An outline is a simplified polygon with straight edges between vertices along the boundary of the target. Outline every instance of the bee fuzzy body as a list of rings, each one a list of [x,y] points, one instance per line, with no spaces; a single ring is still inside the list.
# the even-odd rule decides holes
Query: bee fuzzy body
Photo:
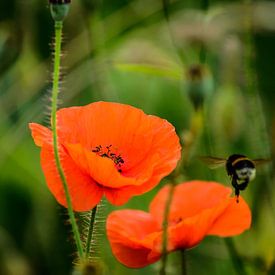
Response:
[[[271,162],[271,159],[262,158],[254,159],[250,159],[244,155],[237,154],[233,154],[226,159],[218,157],[206,156],[200,157],[201,160],[207,164],[210,168],[214,169],[225,165],[227,173],[231,179],[231,183],[235,190],[235,193],[238,203],[239,199],[240,190],[241,191],[245,190],[249,183],[251,181],[255,178],[256,174],[256,166]]]
[[[226,169],[228,174],[231,178],[232,182],[232,186],[233,186],[235,190],[235,194],[237,197],[237,201],[238,203],[238,199],[240,192],[240,191],[245,190],[249,183],[251,181],[255,178],[256,174],[256,168],[254,162],[246,157],[247,156],[237,154],[233,154],[227,159],[226,164]]]

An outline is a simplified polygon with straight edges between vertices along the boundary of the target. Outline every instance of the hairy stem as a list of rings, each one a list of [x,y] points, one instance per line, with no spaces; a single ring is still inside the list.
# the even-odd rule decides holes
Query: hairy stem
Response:
[[[54,59],[54,65],[53,80],[52,95],[51,100],[52,98],[51,113],[52,122],[53,142],[53,147],[55,160],[57,169],[65,192],[66,200],[67,204],[68,212],[77,249],[80,260],[84,259],[84,254],[79,232],[74,213],[73,211],[71,198],[69,192],[68,186],[64,172],[62,167],[58,149],[59,145],[58,146],[57,125],[57,107],[59,87],[60,69],[61,50],[62,30],[63,25],[62,21],[55,21],[55,36]]]
[[[95,219],[97,211],[97,206],[96,206],[92,209],[91,214],[89,227],[86,243],[86,247],[85,256],[87,260],[89,257],[91,247],[92,237],[93,239],[94,225]]]

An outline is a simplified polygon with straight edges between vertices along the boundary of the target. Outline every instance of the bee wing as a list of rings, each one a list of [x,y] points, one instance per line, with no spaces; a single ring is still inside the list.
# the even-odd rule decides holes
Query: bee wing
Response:
[[[260,159],[253,159],[254,164],[258,167],[259,166],[266,164],[272,161],[271,159],[264,159],[258,158]]]
[[[226,159],[216,157],[206,156],[200,156],[199,159],[206,164],[207,164],[208,167],[212,169],[216,169],[217,168],[225,165],[226,161]]]

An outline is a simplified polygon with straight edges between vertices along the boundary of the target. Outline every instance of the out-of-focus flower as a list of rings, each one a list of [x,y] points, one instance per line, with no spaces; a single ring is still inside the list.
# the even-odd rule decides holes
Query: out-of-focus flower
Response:
[[[173,194],[172,201],[168,218],[168,225],[167,232],[168,236],[167,247],[168,252],[180,249],[188,249],[193,247],[200,243],[206,235],[216,235],[222,237],[234,236],[239,234],[250,227],[251,221],[251,213],[249,208],[244,200],[240,197],[240,203],[236,203],[235,198],[230,197],[231,189],[215,182],[197,181],[190,181],[176,186]],[[107,219],[107,233],[113,253],[118,260],[125,265],[132,268],[140,268],[152,263],[160,259],[162,252],[162,239],[163,233],[162,226],[166,204],[171,186],[168,185],[161,189],[151,203],[149,213],[137,210],[120,210],[112,212]]]
[[[89,210],[97,204],[104,194],[112,204],[121,205],[134,195],[138,195],[146,192],[158,184],[160,180],[174,169],[180,157],[180,144],[174,128],[169,122],[158,117],[144,114],[142,110],[123,104],[107,102],[97,102],[81,107],[73,107],[60,109],[57,113],[59,153],[68,184],[74,210],[79,211]],[[41,147],[41,163],[48,187],[60,204],[66,206],[65,194],[62,185],[55,163],[52,141],[52,132],[47,128],[35,123],[30,123],[33,138],[37,146]]]

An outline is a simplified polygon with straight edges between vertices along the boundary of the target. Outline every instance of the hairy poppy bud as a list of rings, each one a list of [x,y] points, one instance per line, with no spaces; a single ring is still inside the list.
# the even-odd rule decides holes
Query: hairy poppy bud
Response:
[[[187,93],[196,110],[202,107],[203,104],[206,98],[212,93],[213,89],[213,81],[211,76],[209,72],[206,67],[199,64],[190,67],[187,71],[187,80],[186,85]]]
[[[51,12],[52,17],[54,20],[55,21],[62,21],[64,20],[68,13],[71,1],[72,0],[49,0]]]

